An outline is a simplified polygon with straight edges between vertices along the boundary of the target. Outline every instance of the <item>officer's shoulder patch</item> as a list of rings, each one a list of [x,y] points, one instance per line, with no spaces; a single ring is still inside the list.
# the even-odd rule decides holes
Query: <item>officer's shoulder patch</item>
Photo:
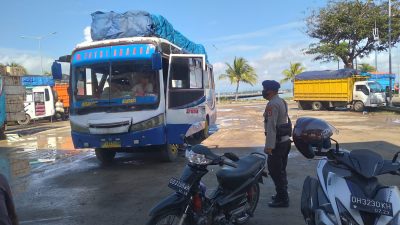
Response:
[[[266,112],[267,116],[272,116],[272,112],[273,106],[267,106],[266,108]]]

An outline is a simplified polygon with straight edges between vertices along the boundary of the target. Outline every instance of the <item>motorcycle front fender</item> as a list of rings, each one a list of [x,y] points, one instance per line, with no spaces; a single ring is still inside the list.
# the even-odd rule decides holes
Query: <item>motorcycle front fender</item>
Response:
[[[189,199],[189,198],[177,193],[175,193],[170,195],[161,201],[155,206],[151,209],[149,214],[150,216],[154,216],[158,215],[167,210],[176,209],[182,209],[187,206]]]

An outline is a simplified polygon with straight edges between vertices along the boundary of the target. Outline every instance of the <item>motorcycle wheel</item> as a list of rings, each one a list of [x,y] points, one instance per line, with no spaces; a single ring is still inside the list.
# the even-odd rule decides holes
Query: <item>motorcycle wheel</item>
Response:
[[[168,211],[165,211],[165,212],[158,215],[152,217],[147,224],[148,225],[175,225],[179,224],[179,222],[182,216],[182,212],[179,211],[181,210],[172,210]],[[183,223],[183,225],[188,225],[191,224],[187,222],[187,218]]]
[[[248,190],[247,194],[248,192],[247,200],[248,198],[248,203],[250,206],[250,212],[253,216],[255,210],[256,210],[258,203],[260,194],[260,190],[259,185],[260,184],[256,183]]]
[[[247,200],[250,207],[248,212],[250,213],[250,216],[253,216],[258,204],[260,194],[260,190],[259,185],[258,183],[254,183],[247,192]],[[236,225],[243,225],[247,223],[249,221],[247,220],[242,223],[238,222],[234,223]]]

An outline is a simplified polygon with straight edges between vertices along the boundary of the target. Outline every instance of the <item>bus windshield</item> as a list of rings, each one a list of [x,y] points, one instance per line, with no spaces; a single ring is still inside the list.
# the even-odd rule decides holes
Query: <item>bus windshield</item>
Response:
[[[377,93],[384,92],[384,90],[380,84],[376,82],[369,82],[368,85],[370,89],[371,92],[373,93]]]
[[[159,101],[159,81],[157,71],[151,69],[151,61],[147,60],[136,60],[134,61],[108,62],[78,66],[73,69],[73,81],[74,105],[78,113],[98,111],[104,111],[104,109],[114,111],[128,110],[126,111],[139,110],[145,108],[157,108]]]

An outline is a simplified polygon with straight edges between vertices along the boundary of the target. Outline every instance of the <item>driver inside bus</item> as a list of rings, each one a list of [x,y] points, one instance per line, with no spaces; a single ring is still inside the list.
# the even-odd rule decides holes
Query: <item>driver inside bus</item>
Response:
[[[119,83],[112,81],[111,82],[111,86],[105,88],[101,95],[101,99],[113,98],[117,98],[121,97],[122,89],[121,85]]]
[[[148,77],[143,75],[140,75],[139,78],[139,82],[133,87],[132,91],[134,94],[134,96],[144,96],[147,94],[153,93],[154,92],[153,88],[153,84],[150,82]]]

